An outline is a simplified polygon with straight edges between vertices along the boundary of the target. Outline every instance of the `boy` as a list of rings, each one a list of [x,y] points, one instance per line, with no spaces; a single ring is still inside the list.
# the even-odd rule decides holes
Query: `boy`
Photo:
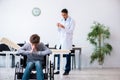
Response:
[[[24,72],[22,79],[23,80],[29,80],[30,74],[31,71],[34,66],[35,66],[37,73],[37,80],[44,80],[43,70],[42,69],[42,65],[44,62],[44,56],[52,53],[52,51],[48,48],[41,42],[40,41],[40,37],[36,34],[32,34],[34,35],[31,35],[30,39],[30,43],[27,43],[22,47],[18,50],[18,54],[19,53],[22,55],[26,55],[27,57],[27,65]]]

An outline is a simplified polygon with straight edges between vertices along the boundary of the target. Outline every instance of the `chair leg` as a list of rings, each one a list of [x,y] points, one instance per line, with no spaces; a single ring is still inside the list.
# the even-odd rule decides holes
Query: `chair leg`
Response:
[[[11,57],[12,55],[12,61],[11,65],[13,66],[10,67],[14,68],[15,66],[15,57],[12,53]]]
[[[71,56],[71,62],[72,64],[71,69],[76,69],[76,64],[75,55],[73,56]]]
[[[74,62],[74,69],[76,69],[76,64],[75,55],[73,60],[74,60],[73,64]]]
[[[54,80],[54,64],[51,63],[51,60],[50,62],[50,80]]]
[[[15,67],[15,71],[14,80],[16,80],[16,78],[17,74],[16,76],[18,65],[18,61]]]
[[[54,66],[57,66],[55,65],[56,62],[55,62],[55,59],[56,58],[54,54]],[[55,67],[54,68],[55,68]]]
[[[73,56],[71,56],[71,65],[72,63],[71,68],[72,70],[73,68]]]
[[[16,74],[15,72],[14,79],[15,80],[16,80]]]

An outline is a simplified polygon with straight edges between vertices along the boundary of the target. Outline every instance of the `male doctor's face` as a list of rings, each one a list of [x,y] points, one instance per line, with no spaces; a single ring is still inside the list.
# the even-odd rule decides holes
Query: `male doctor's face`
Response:
[[[62,16],[65,20],[66,19],[68,18],[68,14],[67,13],[63,13],[62,11]]]

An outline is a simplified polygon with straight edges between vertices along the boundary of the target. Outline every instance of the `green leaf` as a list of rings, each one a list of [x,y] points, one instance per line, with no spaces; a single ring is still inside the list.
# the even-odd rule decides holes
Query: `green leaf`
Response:
[[[98,64],[103,64],[104,62],[104,60],[105,56],[109,54],[110,55],[111,50],[112,52],[112,46],[108,43],[104,43],[105,41],[103,40],[108,39],[109,39],[110,35],[109,28],[105,26],[104,25],[97,22],[94,22],[91,28],[91,30],[88,34],[87,39],[95,48],[91,56],[91,60],[90,63],[92,63],[96,60],[100,63]]]

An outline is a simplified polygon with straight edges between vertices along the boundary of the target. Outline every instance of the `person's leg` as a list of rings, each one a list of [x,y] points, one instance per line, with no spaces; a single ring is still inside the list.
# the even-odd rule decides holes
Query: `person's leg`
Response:
[[[36,61],[35,64],[36,69],[37,73],[37,80],[44,80],[44,76],[43,72],[42,63],[40,61]]]
[[[71,69],[71,55],[70,54],[66,54],[66,64],[65,69],[65,73],[68,73],[68,75]]]
[[[22,80],[29,80],[30,74],[31,71],[34,66],[34,63],[32,62],[28,62],[23,75],[22,78]]]

